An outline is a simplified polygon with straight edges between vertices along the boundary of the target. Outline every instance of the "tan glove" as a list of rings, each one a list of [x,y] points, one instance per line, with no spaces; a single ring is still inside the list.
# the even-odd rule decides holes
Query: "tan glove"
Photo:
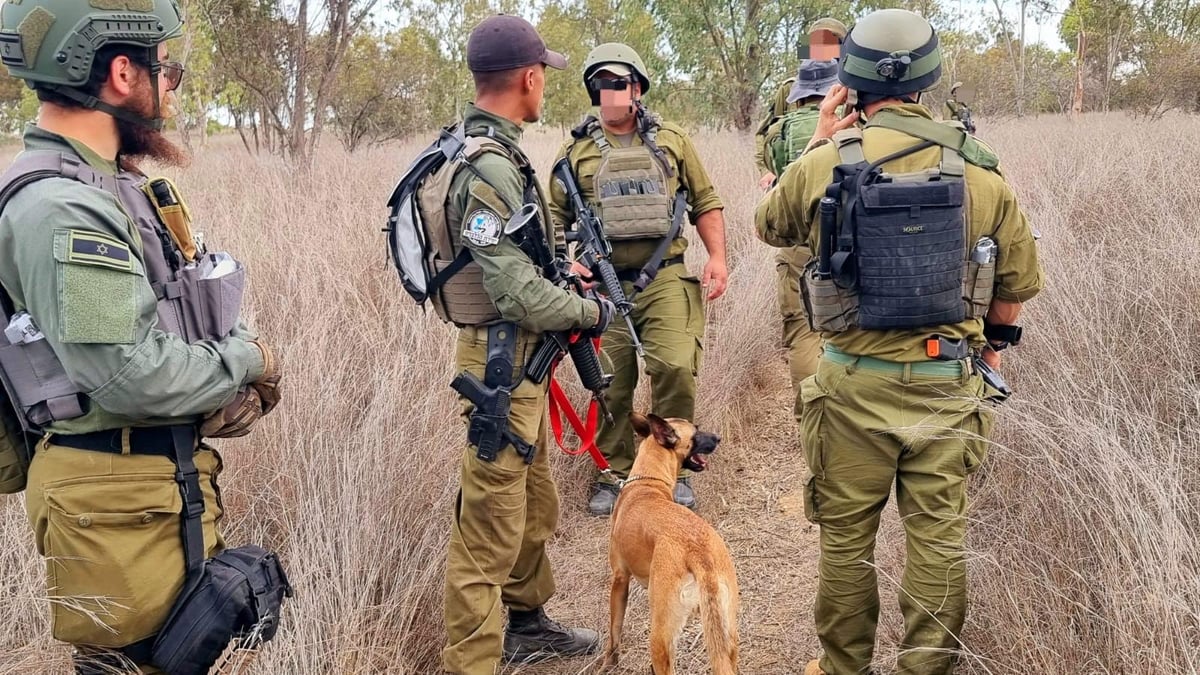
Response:
[[[264,359],[264,374],[250,385],[258,392],[262,402],[262,414],[265,415],[271,412],[278,404],[280,400],[280,385],[281,373],[278,360],[273,351],[261,342],[256,340],[251,342],[260,349]]]
[[[251,428],[264,414],[263,403],[257,390],[252,387],[246,387],[238,392],[230,403],[206,417],[200,427],[200,436],[210,438],[227,438],[240,437],[248,434]]]

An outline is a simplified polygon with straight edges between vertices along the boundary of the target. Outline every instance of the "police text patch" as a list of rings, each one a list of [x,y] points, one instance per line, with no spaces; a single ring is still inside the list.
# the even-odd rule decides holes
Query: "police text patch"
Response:
[[[71,262],[109,267],[124,271],[133,271],[133,262],[129,247],[116,239],[97,234],[74,230],[69,231],[67,260]]]
[[[498,244],[502,227],[502,220],[494,211],[484,209],[480,209],[473,212],[465,219],[462,232],[462,236],[477,246],[489,246]]]

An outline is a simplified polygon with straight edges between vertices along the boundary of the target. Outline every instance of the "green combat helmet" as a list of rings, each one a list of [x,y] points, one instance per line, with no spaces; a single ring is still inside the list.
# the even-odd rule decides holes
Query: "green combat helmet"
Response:
[[[600,70],[608,70],[620,76],[636,75],[641,85],[641,91],[643,95],[649,91],[651,85],[647,70],[640,56],[629,46],[619,43],[604,43],[591,50],[584,61],[583,80],[592,96],[594,105],[598,105],[598,91],[592,89],[590,82],[593,76]]]
[[[939,82],[942,72],[942,61],[937,35],[928,21],[915,13],[901,9],[884,9],[872,13],[856,23],[846,38],[840,63],[839,78],[845,86],[858,92],[883,96],[896,96],[921,92],[931,89]]]
[[[176,0],[7,0],[0,8],[0,60],[12,76],[25,80],[29,86],[54,91],[84,105],[130,121],[161,129],[162,119],[149,120],[99,101],[77,89],[88,83],[95,55],[102,47],[113,44],[147,48],[156,103],[158,99],[158,73],[161,67],[157,54],[158,44],[182,34],[184,19]]]

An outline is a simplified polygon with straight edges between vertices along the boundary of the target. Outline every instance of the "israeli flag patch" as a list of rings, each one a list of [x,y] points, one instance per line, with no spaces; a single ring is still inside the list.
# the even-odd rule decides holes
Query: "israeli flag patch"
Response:
[[[465,220],[462,232],[462,236],[477,246],[490,246],[499,243],[502,226],[502,220],[495,212],[485,209],[480,209],[471,213]]]

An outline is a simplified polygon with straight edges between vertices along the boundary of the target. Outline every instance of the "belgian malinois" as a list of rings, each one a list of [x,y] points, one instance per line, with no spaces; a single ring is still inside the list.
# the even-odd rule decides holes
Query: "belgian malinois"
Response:
[[[695,608],[699,607],[713,675],[734,675],[737,671],[738,645],[738,588],[734,566],[724,541],[703,518],[673,501],[673,489],[681,466],[696,472],[703,471],[721,439],[715,434],[702,432],[686,420],[633,413],[631,417],[634,428],[645,440],[640,444],[632,471],[621,491],[612,516],[609,557],[612,574],[610,602],[610,632],[604,665],[611,666],[617,663],[631,577],[649,589],[650,617],[650,649],[653,675],[675,675],[675,645],[685,623]]]

